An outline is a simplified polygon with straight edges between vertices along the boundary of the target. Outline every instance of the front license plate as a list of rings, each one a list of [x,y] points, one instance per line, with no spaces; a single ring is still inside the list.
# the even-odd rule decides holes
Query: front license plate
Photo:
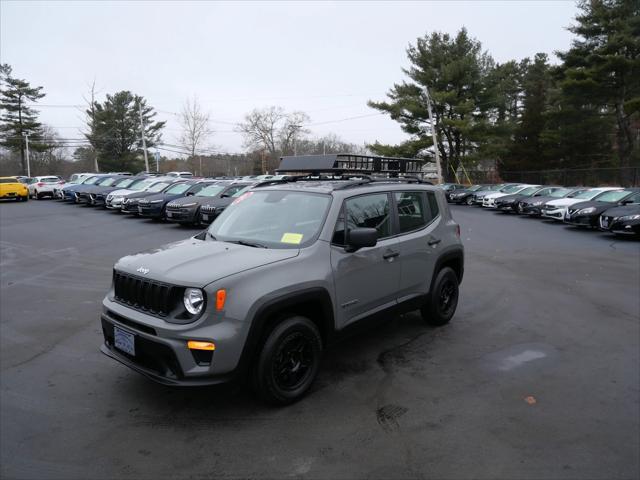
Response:
[[[204,221],[208,221],[209,219],[209,215],[204,214],[203,213],[202,218]]]
[[[173,213],[172,212],[168,212],[167,211],[166,216],[169,218],[173,217]]]
[[[126,331],[122,330],[114,325],[114,343],[115,347],[124,352],[130,355],[135,356],[135,335]]]

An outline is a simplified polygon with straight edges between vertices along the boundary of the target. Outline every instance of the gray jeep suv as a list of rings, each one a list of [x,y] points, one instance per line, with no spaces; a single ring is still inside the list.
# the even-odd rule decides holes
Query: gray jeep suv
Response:
[[[207,385],[248,378],[259,395],[269,403],[288,404],[300,398],[308,390],[317,373],[324,348],[371,317],[419,309],[427,324],[445,325],[455,314],[464,261],[459,227],[452,218],[442,189],[408,178],[342,180],[300,177],[255,187],[236,199],[207,230],[189,239],[120,259],[114,267],[112,288],[103,301],[102,326],[105,341],[101,348],[102,352],[154,380],[169,385]]]

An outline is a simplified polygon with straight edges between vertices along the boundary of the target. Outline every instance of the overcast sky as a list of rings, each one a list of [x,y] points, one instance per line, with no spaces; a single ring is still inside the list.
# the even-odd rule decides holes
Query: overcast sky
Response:
[[[163,137],[167,143],[175,143],[180,131],[176,115],[186,98],[195,94],[210,113],[215,134],[210,143],[223,151],[242,151],[242,139],[232,126],[253,108],[274,105],[307,112],[311,119],[310,129],[315,136],[332,132],[353,143],[373,142],[396,143],[406,138],[395,122],[365,106],[368,99],[382,100],[391,85],[404,79],[401,68],[407,66],[406,47],[418,37],[434,31],[456,33],[463,25],[498,62],[567,49],[572,37],[567,30],[578,10],[573,1],[375,2],[245,2],[61,2],[0,1],[0,61],[12,65],[14,75],[44,88],[47,95],[41,102],[41,120],[57,129],[62,137],[79,138],[83,114],[71,105],[79,104],[93,79],[102,95],[126,89],[146,97],[159,113],[158,118],[168,121]]]

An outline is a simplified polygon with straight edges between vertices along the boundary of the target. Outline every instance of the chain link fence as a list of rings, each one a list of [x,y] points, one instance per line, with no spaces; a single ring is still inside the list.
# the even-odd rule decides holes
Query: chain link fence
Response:
[[[583,186],[616,186],[631,187],[640,186],[640,167],[623,167],[621,168],[599,168],[563,169],[528,171],[504,171],[500,172],[494,169],[490,170],[467,170],[463,172],[459,172],[458,177],[461,182],[474,184],[508,182],[548,185]]]

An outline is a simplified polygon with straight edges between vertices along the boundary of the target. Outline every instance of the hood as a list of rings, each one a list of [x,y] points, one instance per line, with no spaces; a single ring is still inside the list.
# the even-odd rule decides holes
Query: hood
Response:
[[[139,192],[131,191],[134,193],[130,193],[126,195],[126,198],[130,199],[135,198],[143,198],[145,197],[157,195],[157,192],[153,192],[143,191]]]
[[[584,199],[566,198],[559,198],[561,199],[557,199],[547,202],[547,205],[558,207],[564,207],[572,205],[578,203],[584,202]]]
[[[122,196],[127,195],[134,192],[134,190],[126,189],[118,189],[108,192],[110,195],[117,196]]]
[[[157,200],[160,200],[167,201],[177,197],[181,197],[183,195],[181,194],[168,194],[164,193],[160,192],[162,193],[156,193],[145,196],[144,200],[150,202]]]
[[[192,196],[183,197],[174,199],[171,203],[178,205],[181,205],[195,203],[199,205],[205,204],[210,201],[215,199],[217,197],[213,197],[201,196],[194,195]]]
[[[485,198],[498,198],[506,196],[511,194],[500,192],[496,192],[494,191],[485,195]]]
[[[232,197],[223,197],[225,198],[213,197],[208,198],[206,197],[202,197],[208,200],[201,202],[201,205],[216,207],[225,207],[231,204],[236,198]]]
[[[121,258],[116,264],[114,269],[137,276],[177,285],[203,287],[212,282],[228,276],[276,262],[295,257],[299,254],[299,249],[267,249],[251,247],[218,241],[203,241],[192,238],[169,244],[164,246]],[[138,272],[139,268],[148,269],[148,273],[144,275]]]
[[[606,210],[617,205],[614,203],[595,201],[582,201],[571,205],[572,211],[592,207],[596,208],[595,212],[588,215],[593,215],[601,213]]]
[[[624,206],[618,206],[605,210],[606,215],[613,217],[618,217],[630,215],[635,215],[640,214],[640,205],[628,205]]]
[[[516,201],[522,198],[528,198],[523,195],[519,194],[507,194],[509,195],[504,195],[500,197],[499,198],[501,202],[511,202]]]

